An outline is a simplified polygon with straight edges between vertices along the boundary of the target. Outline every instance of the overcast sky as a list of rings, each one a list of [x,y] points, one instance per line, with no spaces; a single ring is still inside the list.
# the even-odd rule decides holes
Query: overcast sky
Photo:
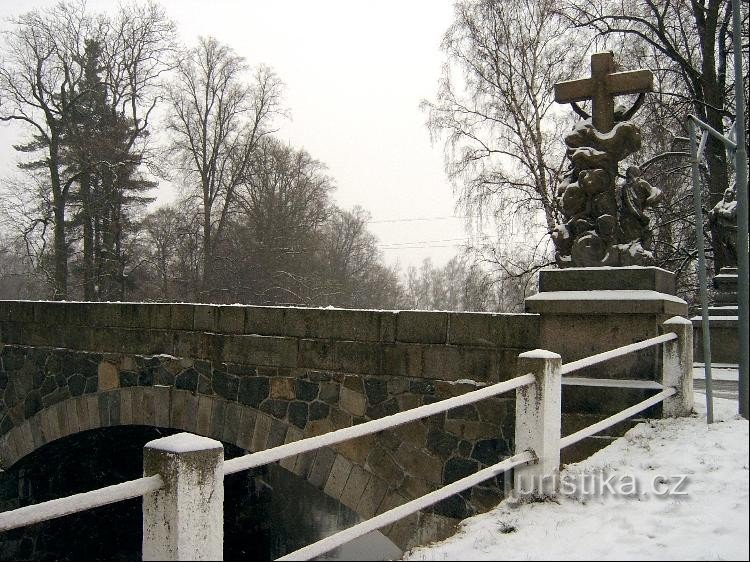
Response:
[[[360,0],[162,0],[161,4],[177,24],[182,41],[191,45],[198,35],[211,35],[233,47],[250,64],[265,63],[274,69],[285,84],[285,100],[292,119],[281,123],[280,136],[325,163],[338,188],[333,196],[340,207],[364,206],[372,215],[371,231],[379,237],[385,258],[391,265],[398,259],[404,268],[429,256],[439,265],[455,254],[461,239],[466,237],[461,220],[445,218],[455,215],[453,193],[444,173],[442,145],[432,145],[418,102],[435,94],[443,56],[439,49],[440,39],[452,20],[453,0],[379,0],[373,3]],[[56,3],[50,0],[0,0],[0,18]],[[7,173],[16,157],[12,148],[13,137],[6,126],[0,127],[0,172]],[[94,12],[112,8],[117,3],[110,0],[89,0],[88,4]]]

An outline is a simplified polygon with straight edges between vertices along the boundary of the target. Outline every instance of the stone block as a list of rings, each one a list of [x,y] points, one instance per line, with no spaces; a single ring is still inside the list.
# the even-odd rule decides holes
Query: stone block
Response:
[[[533,349],[538,347],[539,335],[539,316],[534,314],[506,314],[472,313],[460,312],[462,313],[449,313],[448,344],[461,345],[495,347],[519,347],[527,349]]]
[[[254,434],[255,423],[257,414],[252,410],[248,408],[242,408],[242,415],[238,432],[237,445],[246,450],[252,450],[252,445]]]
[[[218,307],[214,305],[194,305],[193,330],[205,332],[217,332],[218,314]]]
[[[423,369],[421,375],[426,378],[446,380],[454,380],[465,379],[470,374],[464,370],[462,351],[460,348],[453,346],[423,346],[422,351]]]
[[[272,336],[292,335],[285,332],[285,312],[287,309],[280,307],[271,307],[249,306],[246,308],[244,333],[249,334]]]
[[[154,397],[156,426],[161,427],[169,427],[170,422],[171,406],[173,392],[171,388],[163,386],[155,385],[151,391],[152,391]]]
[[[171,315],[169,327],[174,330],[185,330],[189,331],[193,329],[194,310],[196,305],[190,304],[170,304]]]
[[[46,442],[51,442],[62,437],[56,412],[55,413],[51,407],[42,411],[39,415],[42,432]],[[94,407],[99,407],[96,403]],[[92,427],[98,427],[98,423],[97,425]]]
[[[229,402],[226,407],[223,434],[221,440],[228,443],[236,444],[238,439],[238,434],[242,412],[242,407],[235,402]]]
[[[119,303],[86,303],[78,305],[84,307],[85,318],[82,314],[83,325],[98,327],[121,327],[121,308]]]
[[[100,392],[110,390],[119,387],[119,374],[116,365],[106,361],[102,361],[98,366],[98,391]]]
[[[373,375],[381,373],[382,346],[377,343],[369,343],[357,341],[339,341],[334,343],[335,349],[336,367],[341,371],[351,373],[369,374]]]
[[[150,309],[150,322],[149,326],[151,329],[166,330],[172,329],[172,312],[175,305],[169,304],[151,303],[147,305]]]
[[[373,475],[369,480],[360,498],[355,510],[363,519],[367,519],[373,517],[376,513],[388,490],[388,485],[382,480]]]
[[[45,301],[47,302],[36,302],[32,303],[33,318],[33,322],[45,325],[63,326],[67,325],[67,319],[68,303]]]
[[[270,398],[275,399],[292,400],[296,397],[295,388],[295,381],[291,378],[272,378],[270,381]]]
[[[526,312],[548,315],[576,315],[580,317],[623,315],[657,315],[666,319],[673,316],[686,316],[688,311],[687,303],[681,298],[664,293],[649,290],[627,291],[593,290],[589,291],[563,291],[538,293],[529,297],[525,301]]]
[[[386,482],[393,486],[397,486],[404,477],[404,473],[392,457],[390,452],[385,449],[377,447],[373,447],[368,456],[366,465],[372,473]]]
[[[212,418],[212,410],[213,398],[206,396],[199,396],[198,415],[196,431],[198,435],[204,436],[208,436],[210,431],[210,426]]]
[[[135,387],[131,389],[132,403],[132,414],[133,424],[138,425],[146,425],[143,418],[143,403],[144,387]]]
[[[86,401],[89,421],[89,427],[93,429],[101,427],[100,414],[99,416],[98,400],[96,394],[90,394],[92,395],[87,395],[82,399]]]
[[[396,340],[396,332],[398,313],[396,312],[382,311],[379,312],[380,326],[380,341],[386,343],[394,343]]]
[[[268,437],[267,439],[266,448],[270,449],[284,444],[289,427],[287,423],[284,421],[272,418]]]
[[[297,428],[289,426],[285,440],[285,443],[289,443],[297,441],[304,437],[303,432]],[[279,465],[286,470],[293,473],[298,459],[298,455],[293,455],[280,460]]]
[[[120,313],[119,327],[142,329],[147,329],[151,327],[151,314],[154,310],[148,304],[136,303],[119,303]]]
[[[133,423],[132,387],[131,388],[123,389],[119,392],[120,404],[120,425],[132,425]]]
[[[422,377],[422,346],[410,344],[397,344],[385,344],[383,347],[382,372],[385,375],[397,377]]]
[[[313,485],[319,489],[322,489],[327,481],[333,466],[337,454],[327,446],[318,450],[314,461],[308,476],[308,481]]]
[[[418,420],[413,422],[395,427],[391,431],[396,435],[399,440],[408,444],[418,449],[425,448],[427,441],[427,436],[428,430],[427,425],[420,420]]]
[[[284,320],[284,328],[286,334],[293,337],[302,338],[331,339],[333,336],[333,329],[334,319],[331,314],[332,310],[328,310],[309,308],[288,308],[285,313]]]
[[[364,310],[322,310],[322,315],[330,317],[330,321],[327,325],[330,330],[329,334],[314,335],[313,337],[325,338],[327,337],[339,340],[344,340],[364,342],[375,342],[380,341],[381,335],[381,322],[380,317],[382,313],[374,311]]]
[[[245,329],[245,307],[233,305],[234,306],[218,306],[218,311],[217,332],[224,334],[242,334]]]
[[[214,399],[212,407],[210,427],[208,437],[218,440],[222,439],[224,433],[226,409],[228,404],[226,400]]]
[[[363,394],[342,386],[340,392],[339,405],[344,411],[354,416],[363,416],[367,410],[367,405],[365,396]]]
[[[257,412],[255,421],[251,449],[254,452],[260,451],[265,449],[271,425],[271,417]]]
[[[294,466],[292,470],[293,473],[302,478],[307,479],[316,456],[316,451],[311,451],[297,455],[296,454]]]
[[[359,502],[362,498],[366,487],[370,480],[371,476],[362,466],[355,464],[352,468],[350,475],[342,491],[340,499],[341,503],[355,511]]]
[[[341,455],[337,454],[327,481],[323,489],[326,494],[331,497],[338,500],[340,498],[353,467],[353,463]]]
[[[300,368],[303,368],[338,371],[338,366],[335,356],[335,347],[333,341],[306,339],[301,339],[299,342],[299,354],[297,364]]]
[[[193,433],[196,431],[197,425],[199,402],[198,397],[189,392],[174,390],[172,393],[171,401],[170,422],[172,427]]]
[[[400,311],[397,318],[396,341],[400,342],[411,343],[444,344],[447,340],[448,313],[444,312],[409,311]]]
[[[7,320],[19,323],[30,323],[34,322],[34,309],[35,303],[24,301],[6,301],[4,304],[5,315],[4,319]]]
[[[648,290],[675,295],[675,277],[672,272],[656,267],[629,266],[631,267],[608,267],[556,269],[540,270],[539,275],[539,292],[567,291],[616,290]]]
[[[402,442],[399,446],[395,456],[398,463],[410,475],[414,477],[423,479],[434,484],[440,484],[442,477],[442,462],[439,458],[424,452]]]
[[[78,417],[78,413],[75,402],[75,399],[70,399],[60,404],[64,405],[65,415],[67,419],[68,435],[74,434],[80,432],[81,428]]]
[[[224,344],[223,352],[225,361],[244,364],[278,367],[297,367],[297,339],[284,337],[248,335],[231,335],[222,337]]]

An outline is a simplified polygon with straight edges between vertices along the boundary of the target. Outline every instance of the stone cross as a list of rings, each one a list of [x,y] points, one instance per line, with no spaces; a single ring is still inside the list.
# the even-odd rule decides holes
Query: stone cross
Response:
[[[559,103],[570,103],[592,99],[592,124],[599,132],[604,133],[610,132],[614,125],[614,99],[615,95],[621,95],[653,91],[653,74],[647,70],[641,70],[621,72],[614,72],[614,61],[612,52],[604,52],[591,55],[591,78],[562,82],[555,85],[555,101]]]

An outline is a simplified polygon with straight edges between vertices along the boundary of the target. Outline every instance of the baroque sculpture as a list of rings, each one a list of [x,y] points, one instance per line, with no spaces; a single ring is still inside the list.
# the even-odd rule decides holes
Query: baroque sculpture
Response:
[[[555,84],[555,100],[559,103],[571,103],[575,111],[583,118],[565,138],[570,165],[558,189],[557,195],[564,219],[551,233],[556,249],[556,262],[560,268],[573,267],[652,265],[650,218],[643,212],[660,198],[661,192],[644,179],[638,166],[629,166],[622,177],[618,172],[620,162],[641,148],[641,130],[629,120],[643,101],[643,94],[653,89],[653,74],[649,71],[614,72],[613,53],[608,52],[591,55],[591,78]],[[629,109],[614,106],[614,96],[639,93],[638,101]],[[575,102],[592,99],[591,115],[586,114]]]
[[[721,257],[717,256],[717,260],[725,267],[737,267],[737,204],[734,188],[727,188],[724,193],[722,201],[721,199],[708,214],[708,218],[714,242],[715,252],[720,253]]]

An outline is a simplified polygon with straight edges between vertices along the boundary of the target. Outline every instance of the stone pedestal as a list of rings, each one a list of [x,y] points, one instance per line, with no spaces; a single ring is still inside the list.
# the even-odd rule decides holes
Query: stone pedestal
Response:
[[[719,274],[714,277],[713,283],[716,290],[715,299],[715,305],[709,307],[709,326],[711,342],[711,362],[737,364],[739,358],[738,335],[737,274],[737,268],[722,268]],[[694,328],[694,356],[696,361],[704,362],[703,344],[702,315],[691,317]]]
[[[687,316],[688,308],[685,301],[675,296],[675,279],[671,272],[655,267],[633,267],[572,268],[539,271],[539,293],[525,300],[526,311],[540,314],[540,347],[561,355],[563,363],[569,362],[659,335],[662,323],[674,316]],[[563,386],[563,434],[569,434],[596,419],[611,415],[652,395],[655,391],[636,388],[607,388],[583,386]],[[659,380],[661,349],[656,347],[575,372],[570,375],[578,377]],[[585,440],[575,447],[576,453],[563,455],[564,462],[576,460],[607,444],[599,438],[599,444]],[[626,427],[613,428],[615,434],[625,431]]]

